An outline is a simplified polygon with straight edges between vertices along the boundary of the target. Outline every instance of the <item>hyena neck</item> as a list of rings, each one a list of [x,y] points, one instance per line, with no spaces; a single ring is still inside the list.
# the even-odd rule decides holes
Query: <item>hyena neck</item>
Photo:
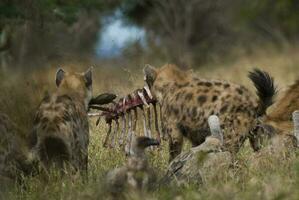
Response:
[[[133,171],[138,170],[142,170],[146,169],[148,165],[147,160],[145,156],[134,156],[136,155],[129,157],[127,161],[127,165],[128,169],[132,170]]]
[[[170,88],[173,87],[171,82],[162,82],[160,83],[156,83],[153,87],[153,93],[160,104],[164,104],[163,103],[167,95]]]
[[[162,105],[168,102],[164,102],[167,101],[167,97],[172,94],[175,90],[177,83],[173,81],[167,81],[159,83],[158,83],[154,85],[153,89],[153,93],[154,93],[159,103]]]

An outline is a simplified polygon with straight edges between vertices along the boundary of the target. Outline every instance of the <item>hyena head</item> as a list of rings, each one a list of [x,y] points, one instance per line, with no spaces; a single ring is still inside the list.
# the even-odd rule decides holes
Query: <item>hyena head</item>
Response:
[[[293,134],[294,125],[293,124],[292,119],[288,120],[274,119],[268,116],[263,116],[259,121],[255,127],[252,131],[254,140],[250,144],[253,145],[253,149],[258,150],[263,146],[267,145],[270,139],[277,135],[282,136],[289,136]]]
[[[271,125],[276,129],[283,132],[289,132],[293,130],[293,127],[292,114],[295,110],[299,110],[299,80],[298,80],[293,84],[284,92],[282,96],[273,107],[265,117],[264,122]]]
[[[144,79],[145,83],[150,89],[154,97],[159,101],[161,101],[163,97],[163,93],[167,88],[170,83],[174,83],[175,82],[179,84],[180,83],[185,83],[190,75],[189,73],[181,70],[176,66],[171,64],[166,64],[160,68],[156,68],[150,65],[146,65],[143,70],[144,74]]]
[[[299,80],[298,80],[285,91],[282,96],[273,107],[269,112],[264,118],[263,122],[272,126],[279,132],[284,133],[290,133],[293,129],[292,113],[296,110],[299,110]]]
[[[253,137],[248,139],[252,140],[251,144],[254,150],[256,150],[256,151],[269,144],[273,144],[276,140],[279,140],[283,143],[276,143],[279,144],[283,144],[282,146],[276,145],[275,148],[280,148],[284,145],[286,145],[289,147],[296,147],[298,142],[293,132],[294,130],[294,126],[292,122],[280,121],[264,120],[266,121],[261,122],[252,130],[253,136]]]
[[[260,118],[257,125],[253,131],[254,137],[265,138],[271,138],[276,135],[291,135],[293,131],[294,127],[292,118],[292,114],[295,110],[299,110],[299,81],[297,81],[287,89],[279,100],[275,103],[270,111]]]
[[[88,108],[88,104],[92,97],[92,67],[87,70],[87,71],[82,73],[66,72],[62,69],[59,69],[56,74],[56,85],[60,94],[67,94],[76,95],[84,101],[86,109]]]

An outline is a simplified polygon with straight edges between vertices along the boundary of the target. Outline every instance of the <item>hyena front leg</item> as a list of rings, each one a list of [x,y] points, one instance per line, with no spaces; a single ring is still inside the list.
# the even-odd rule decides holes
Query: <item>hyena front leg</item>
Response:
[[[170,137],[169,138],[169,162],[171,162],[174,158],[180,154],[183,146],[183,136],[180,132],[177,126],[170,126],[165,129]]]

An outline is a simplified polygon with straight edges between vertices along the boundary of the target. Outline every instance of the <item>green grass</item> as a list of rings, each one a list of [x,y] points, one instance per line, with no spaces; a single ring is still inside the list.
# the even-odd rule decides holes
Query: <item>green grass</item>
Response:
[[[130,199],[221,199],[225,200],[232,199],[299,199],[299,165],[297,152],[266,154],[257,157],[251,150],[247,142],[239,153],[229,170],[224,170],[204,185],[191,185],[179,188],[172,185],[165,185],[153,192],[144,194],[125,194]],[[90,119],[90,131],[89,162],[88,179],[67,175],[62,178],[53,170],[48,178],[41,175],[33,177],[24,177],[22,185],[16,184],[5,193],[5,199],[26,199],[30,200],[47,199],[106,199],[107,195],[104,185],[104,175],[110,170],[121,165],[126,160],[123,151],[119,149],[102,148],[102,144],[108,126],[101,120],[99,127],[95,127],[95,119]],[[25,137],[30,131],[33,117],[36,109],[45,91],[54,91],[54,79],[55,69],[50,70],[38,71],[31,74],[6,76],[1,82],[0,111],[6,113],[17,123]],[[260,66],[274,76],[281,88],[294,81],[299,75],[297,68],[299,63],[298,50],[294,49],[289,52],[277,53],[273,52],[269,55],[265,51],[254,57],[242,57],[237,62],[221,64],[194,72],[199,76],[221,78],[243,84],[253,90],[252,86],[246,77],[248,71],[254,66]],[[94,93],[109,92],[114,92],[120,95],[124,95],[134,89],[142,87],[142,69],[134,72],[127,70],[104,70],[96,68],[94,72]],[[168,161],[168,151],[167,142],[164,141],[161,149],[148,152],[151,164],[156,170],[160,178],[165,173]],[[140,132],[142,126],[138,125]],[[184,148],[190,148],[186,144]]]
[[[142,198],[146,197],[146,199],[171,199],[175,198],[190,199],[254,199],[296,199],[297,189],[299,181],[297,173],[299,169],[299,165],[296,162],[296,156],[287,161],[280,158],[269,161],[267,167],[260,168],[252,170],[248,165],[248,158],[253,155],[247,145],[240,153],[232,168],[228,171],[224,171],[215,179],[205,185],[199,186],[200,187],[191,185],[183,188],[177,188],[174,186],[166,186],[161,188],[153,193],[143,194]],[[91,139],[90,158],[88,181],[70,176],[66,176],[62,179],[55,171],[51,173],[49,180],[46,181],[42,176],[31,178],[25,178],[24,187],[17,187],[10,191],[8,199],[84,199],[102,199],[103,195],[107,195],[103,190],[103,176],[107,170],[120,165],[123,161],[124,157],[122,152],[109,149],[103,149],[100,145],[103,138],[97,134],[93,134]],[[157,162],[158,154],[166,154],[166,151],[149,153],[151,160],[151,164],[158,170],[164,171],[167,163],[161,163]],[[129,198],[140,199],[141,197],[135,194]]]

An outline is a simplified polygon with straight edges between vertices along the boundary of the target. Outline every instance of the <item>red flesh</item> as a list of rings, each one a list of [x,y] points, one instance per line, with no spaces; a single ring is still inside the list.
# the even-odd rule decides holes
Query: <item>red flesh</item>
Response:
[[[123,98],[119,99],[119,101],[115,104],[114,104],[107,108],[107,111],[102,111],[101,116],[105,117],[106,124],[107,123],[109,124],[113,121],[111,120],[116,120],[130,110],[134,109],[138,107],[142,107],[144,104],[142,100],[138,95],[138,91],[143,93],[147,103],[150,104],[155,104],[158,102],[154,99],[151,99],[148,95],[145,89],[138,89],[133,92],[133,93],[126,96],[125,99],[126,97],[125,105],[123,105]]]

